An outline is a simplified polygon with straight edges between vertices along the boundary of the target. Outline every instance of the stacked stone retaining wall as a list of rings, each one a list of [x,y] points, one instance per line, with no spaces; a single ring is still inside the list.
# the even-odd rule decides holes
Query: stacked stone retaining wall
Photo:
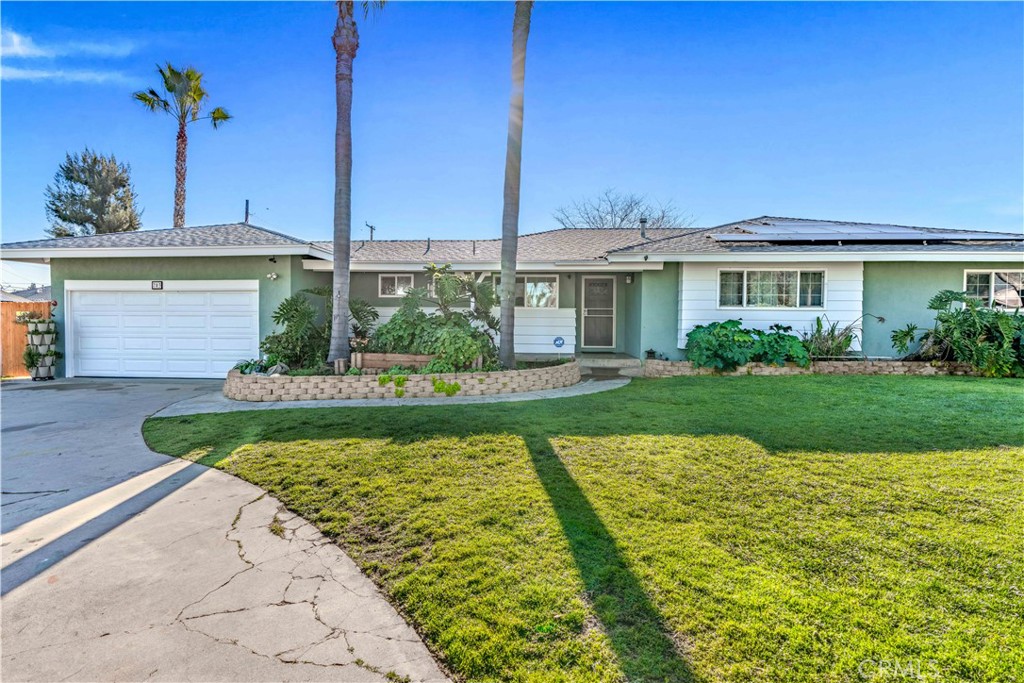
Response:
[[[333,399],[411,398],[446,397],[447,393],[435,391],[435,377],[449,386],[457,382],[460,388],[454,396],[479,396],[518,393],[560,388],[574,385],[580,381],[580,369],[578,363],[574,361],[560,365],[533,369],[490,372],[447,373],[424,375],[407,375],[401,388],[391,379],[382,386],[378,376],[354,375],[300,376],[278,376],[244,375],[233,369],[228,375],[223,388],[224,395],[230,399],[246,401],[287,401]]]
[[[762,363],[752,363],[741,366],[734,371],[717,373],[712,368],[695,368],[689,361],[646,360],[644,367],[644,377],[664,377],[720,374],[725,375],[795,375],[818,374],[845,375],[969,375],[976,374],[970,367],[962,364],[891,360],[834,360],[814,361],[808,368],[802,368],[794,364],[787,364],[781,367],[767,365]]]

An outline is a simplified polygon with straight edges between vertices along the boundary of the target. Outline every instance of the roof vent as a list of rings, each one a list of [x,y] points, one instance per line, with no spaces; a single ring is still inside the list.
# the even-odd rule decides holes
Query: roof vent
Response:
[[[431,248],[431,238],[428,237],[426,241],[426,248],[423,255],[428,254]]]
[[[646,232],[646,228],[648,220],[646,217],[642,217],[639,219],[640,231],[640,235],[642,239],[647,239]]]

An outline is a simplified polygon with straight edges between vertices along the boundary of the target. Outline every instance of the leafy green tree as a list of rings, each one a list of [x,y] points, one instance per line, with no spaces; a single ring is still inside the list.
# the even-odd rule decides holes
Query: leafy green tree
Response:
[[[209,96],[203,85],[203,74],[191,66],[178,70],[169,63],[164,67],[156,67],[162,79],[163,95],[153,89],[135,92],[132,97],[151,111],[169,114],[177,121],[177,131],[173,227],[183,227],[185,223],[186,180],[187,164],[187,125],[202,120],[209,120],[215,129],[232,117],[223,107],[215,107],[205,116],[201,115]]]
[[[329,362],[350,359],[349,326],[350,268],[352,151],[351,118],[353,95],[353,64],[359,45],[355,4],[352,0],[337,1],[338,14],[332,41],[336,55],[336,118],[335,163],[333,294],[333,312],[328,358]],[[385,4],[383,0],[363,0],[360,4],[364,18],[374,11],[382,9]]]
[[[55,175],[53,184],[46,187],[46,214],[51,226],[46,232],[54,237],[68,237],[131,231],[139,230],[141,211],[136,208],[137,197],[130,179],[130,166],[118,162],[114,156],[104,156],[86,148],[82,153],[68,154]]]

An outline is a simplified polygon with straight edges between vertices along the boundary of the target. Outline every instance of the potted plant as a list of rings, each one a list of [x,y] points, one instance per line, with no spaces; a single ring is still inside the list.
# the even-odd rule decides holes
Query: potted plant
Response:
[[[43,345],[44,341],[44,335],[37,331],[29,334],[29,344],[37,346]]]
[[[24,351],[22,356],[24,366],[28,371],[33,379],[41,377],[40,366],[42,359],[42,355],[34,346],[27,346]]]
[[[50,367],[55,365],[56,361],[63,357],[60,352],[56,351],[54,347],[50,347],[42,356],[42,360],[43,366]]]

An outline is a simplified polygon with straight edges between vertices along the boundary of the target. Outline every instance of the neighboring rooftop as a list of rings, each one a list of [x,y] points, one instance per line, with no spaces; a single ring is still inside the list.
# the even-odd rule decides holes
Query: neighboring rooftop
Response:
[[[9,292],[0,290],[0,301],[4,302],[27,303],[31,302],[31,300],[12,292]]]
[[[51,294],[51,285],[37,285],[30,288],[21,290],[15,290],[13,294],[22,298],[27,301],[49,301],[53,298]]]

